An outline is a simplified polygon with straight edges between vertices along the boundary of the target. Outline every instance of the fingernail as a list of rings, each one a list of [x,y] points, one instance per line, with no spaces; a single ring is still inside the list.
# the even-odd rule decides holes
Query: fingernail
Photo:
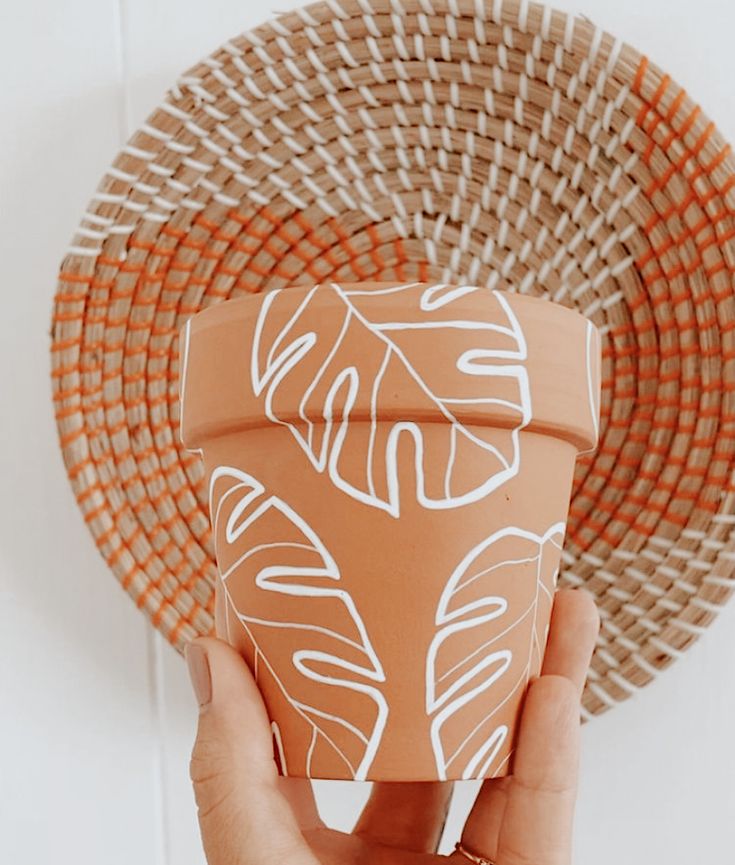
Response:
[[[184,654],[193,688],[197,700],[201,708],[210,702],[212,694],[211,677],[207,654],[202,646],[192,643],[186,643],[184,650]]]

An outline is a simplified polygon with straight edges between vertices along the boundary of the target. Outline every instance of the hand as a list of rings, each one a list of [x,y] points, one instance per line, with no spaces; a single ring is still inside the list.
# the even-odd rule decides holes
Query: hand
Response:
[[[374,782],[367,802],[351,834],[329,829],[319,815],[309,779],[280,778],[274,761],[270,722],[257,685],[244,659],[227,642],[211,637],[200,637],[187,646],[186,654],[200,705],[198,730],[190,765],[203,843],[209,865],[441,865],[468,865],[469,860],[457,851],[447,857],[436,854],[454,782]],[[467,849],[500,865],[570,865],[580,741],[579,703],[600,620],[592,598],[585,590],[562,590],[556,593],[542,674],[531,681],[525,699],[511,776],[484,781],[463,829],[462,842]]]

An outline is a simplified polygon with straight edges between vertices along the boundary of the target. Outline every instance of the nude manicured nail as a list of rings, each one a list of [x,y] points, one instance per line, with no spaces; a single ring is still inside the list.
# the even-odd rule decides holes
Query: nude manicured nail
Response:
[[[203,647],[197,644],[187,643],[184,652],[194,692],[200,707],[204,706],[210,702],[212,694],[211,677],[207,654]]]

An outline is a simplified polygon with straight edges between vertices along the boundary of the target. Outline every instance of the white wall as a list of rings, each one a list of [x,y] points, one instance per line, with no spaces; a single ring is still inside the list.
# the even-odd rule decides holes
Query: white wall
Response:
[[[187,766],[195,725],[194,704],[182,659],[153,632],[107,570],[81,518],[63,469],[51,409],[47,334],[58,263],[94,187],[124,140],[155,106],[175,76],[235,34],[283,10],[246,0],[30,0],[26,4],[5,0],[0,7],[0,253],[2,409],[0,437],[0,861],[15,865],[203,865]],[[586,727],[577,832],[577,862],[592,865],[685,865],[731,861],[735,838],[735,675],[735,601],[689,654],[639,695]],[[688,3],[675,0],[585,0],[584,5],[558,0],[557,6],[584,14],[649,54],[696,97],[729,139],[735,141],[734,6],[713,0]],[[349,828],[369,789],[367,784],[317,783],[323,815],[337,828]],[[444,846],[449,850],[478,785],[460,783]]]

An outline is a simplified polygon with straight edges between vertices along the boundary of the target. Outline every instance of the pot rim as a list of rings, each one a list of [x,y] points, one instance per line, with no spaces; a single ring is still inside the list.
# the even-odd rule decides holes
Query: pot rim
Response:
[[[292,285],[228,299],[209,306],[190,317],[181,327],[179,333],[180,359],[179,397],[180,401],[180,439],[188,451],[200,451],[205,440],[240,430],[273,426],[273,421],[257,406],[252,392],[249,403],[237,397],[224,404],[197,404],[191,397],[198,389],[191,386],[192,370],[204,355],[218,353],[246,355],[242,343],[232,339],[233,330],[260,315],[264,302],[284,291],[303,300],[312,292],[309,302],[328,315],[330,309],[344,313],[344,303],[336,288],[371,291],[385,294],[416,286],[478,289],[481,293],[461,294],[461,314],[466,315],[473,306],[481,313],[481,299],[487,291],[503,299],[505,307],[509,307],[522,328],[532,322],[548,324],[549,335],[541,337],[546,343],[543,364],[533,367],[530,359],[526,363],[535,382],[534,409],[529,421],[519,427],[516,418],[498,406],[453,411],[466,424],[518,429],[562,438],[572,443],[580,454],[594,452],[599,441],[600,371],[600,334],[592,322],[580,313],[546,298],[462,283],[379,281],[329,281]],[[452,421],[439,417],[421,416],[421,411],[401,403],[381,409],[376,419],[380,421]],[[373,419],[364,407],[356,406],[349,414],[351,423],[369,422]],[[295,407],[293,411],[279,416],[283,422],[304,422]],[[587,399],[587,417],[579,421],[579,401]],[[576,389],[573,395],[564,386],[565,380],[576,382]],[[586,393],[582,393],[582,377],[586,379]],[[310,421],[324,423],[327,418],[321,417]],[[248,372],[243,366],[242,375],[249,380]],[[580,373],[580,363],[585,366],[585,376]]]

